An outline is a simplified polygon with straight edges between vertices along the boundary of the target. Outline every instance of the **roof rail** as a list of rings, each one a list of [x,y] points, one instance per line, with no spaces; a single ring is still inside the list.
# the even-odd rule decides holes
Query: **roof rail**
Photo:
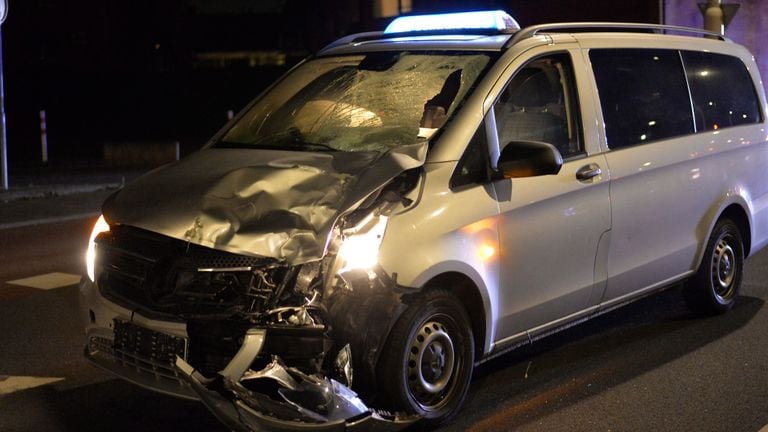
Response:
[[[332,48],[345,45],[352,44],[358,42],[369,40],[373,40],[382,38],[384,34],[382,31],[375,31],[371,32],[367,32],[352,34],[341,38],[327,45],[317,53],[321,53]]]
[[[427,36],[431,37],[436,36],[470,35],[477,36],[510,35],[510,33],[506,33],[496,30],[474,29],[468,29],[465,31],[453,29],[445,30],[423,31],[417,31],[389,33],[379,31],[358,33],[343,37],[327,45],[317,52],[321,54],[328,50],[341,46],[371,41],[399,38]]]
[[[687,27],[666,25],[638,23],[606,22],[571,22],[569,23],[557,23],[537,25],[528,27],[521,30],[514,35],[506,45],[508,47],[524,39],[533,37],[540,33],[555,32],[566,30],[575,31],[588,31],[596,29],[611,29],[622,32],[639,32],[651,30],[655,33],[662,33],[666,31],[672,31],[684,33],[690,33],[710,36],[714,36],[725,42],[731,42],[731,40],[718,33],[700,29]]]

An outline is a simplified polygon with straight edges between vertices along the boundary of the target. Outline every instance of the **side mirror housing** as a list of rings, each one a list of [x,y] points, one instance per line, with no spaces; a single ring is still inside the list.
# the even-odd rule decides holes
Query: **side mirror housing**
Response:
[[[560,170],[563,162],[562,157],[557,149],[552,144],[536,141],[512,141],[505,146],[501,152],[497,165],[500,176],[504,178],[515,178],[528,177],[557,174]]]

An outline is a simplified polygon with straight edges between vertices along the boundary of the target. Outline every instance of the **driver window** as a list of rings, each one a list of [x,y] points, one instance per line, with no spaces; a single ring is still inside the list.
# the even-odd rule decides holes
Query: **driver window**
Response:
[[[554,145],[564,158],[583,152],[580,136],[578,109],[571,62],[568,54],[562,53],[539,58],[529,63],[515,74],[501,94],[494,107],[499,143],[502,148],[511,141],[543,141]]]

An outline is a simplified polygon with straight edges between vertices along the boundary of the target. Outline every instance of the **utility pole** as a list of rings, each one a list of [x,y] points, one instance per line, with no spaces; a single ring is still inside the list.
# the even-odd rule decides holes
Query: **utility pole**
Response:
[[[725,29],[730,23],[740,6],[739,4],[722,4],[721,0],[707,0],[707,3],[699,3],[698,5],[704,17],[704,29],[717,34],[724,35]],[[706,36],[710,37],[714,36]]]
[[[7,0],[0,0],[0,185],[4,191],[9,189],[8,179],[7,156],[6,131],[6,124],[4,98],[4,87],[2,57],[2,30],[1,32],[2,24],[7,17],[8,7]]]

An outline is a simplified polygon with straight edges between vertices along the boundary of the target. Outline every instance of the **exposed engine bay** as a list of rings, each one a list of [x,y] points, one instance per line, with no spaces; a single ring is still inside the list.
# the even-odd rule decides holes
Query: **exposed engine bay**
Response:
[[[97,280],[101,295],[150,319],[185,323],[188,341],[164,336],[115,319],[115,351],[147,352],[150,357],[171,363],[213,413],[235,431],[314,425],[323,428],[355,429],[377,423],[393,431],[418,420],[418,416],[369,408],[369,404],[377,405],[375,373],[379,355],[391,327],[406,307],[404,300],[412,290],[398,286],[395,279],[374,263],[368,268],[348,265],[350,260],[360,258],[356,250],[345,256],[343,249],[353,244],[352,237],[382,236],[388,215],[412,204],[407,196],[417,188],[422,172],[419,167],[405,171],[364,199],[356,209],[340,216],[330,236],[324,257],[294,265],[278,258],[242,255],[215,249],[132,226],[116,224],[96,238],[99,272]]]

